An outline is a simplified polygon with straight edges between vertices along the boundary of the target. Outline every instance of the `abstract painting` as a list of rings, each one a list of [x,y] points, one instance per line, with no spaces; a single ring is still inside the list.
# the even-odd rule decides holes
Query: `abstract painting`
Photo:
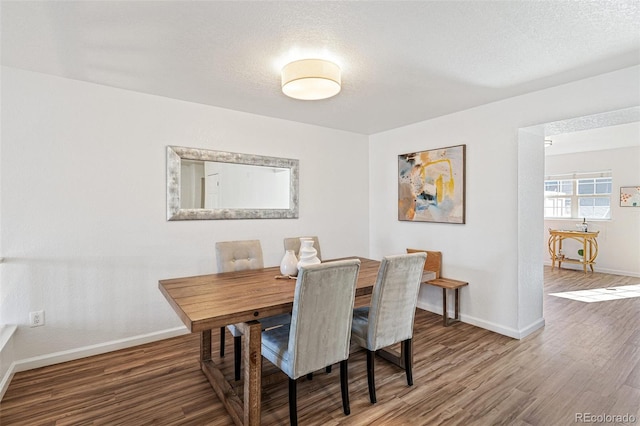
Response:
[[[630,187],[620,187],[620,207],[640,207],[640,186],[634,186]]]
[[[398,220],[405,221],[449,223],[465,224],[465,157],[466,145],[459,145],[449,147],[398,155]]]

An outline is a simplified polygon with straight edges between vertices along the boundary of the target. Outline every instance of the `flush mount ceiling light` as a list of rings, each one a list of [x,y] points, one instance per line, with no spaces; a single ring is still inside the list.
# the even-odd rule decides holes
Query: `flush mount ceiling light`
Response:
[[[284,94],[292,98],[303,100],[316,100],[329,98],[339,93],[341,89],[341,75],[340,68],[334,63],[325,60],[315,59],[304,59],[288,63],[282,70],[282,90]]]

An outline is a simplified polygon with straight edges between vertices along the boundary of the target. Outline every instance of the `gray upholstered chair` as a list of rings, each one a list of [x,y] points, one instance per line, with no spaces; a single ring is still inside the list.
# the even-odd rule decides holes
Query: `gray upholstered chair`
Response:
[[[300,377],[339,362],[343,411],[347,416],[350,412],[348,390],[348,378],[347,365],[349,353],[352,316],[357,278],[361,261],[355,259],[323,263],[302,267],[296,282],[291,323],[278,328],[266,330],[262,334],[262,355],[279,368],[289,377],[289,397],[290,419],[292,425],[297,425],[297,389],[296,380]]]
[[[259,240],[246,240],[244,241],[235,241],[217,242],[215,246],[218,272],[229,272],[264,268],[263,254]],[[228,325],[227,328],[234,337],[234,372],[235,380],[240,380],[241,358],[241,340],[242,332],[234,325]],[[260,320],[263,329],[276,326],[290,321],[290,314],[284,314],[266,318]],[[220,356],[224,358],[225,338],[225,327],[220,327]]]
[[[284,239],[284,247],[285,251],[288,250],[293,250],[296,256],[299,258],[299,254],[301,246],[300,237],[292,237]],[[319,240],[317,236],[311,236],[306,238],[312,238],[314,241],[314,247],[316,250],[318,259],[322,260],[321,252],[320,247]]]
[[[423,269],[427,254],[423,252],[384,257],[379,269],[377,279],[372,292],[370,307],[354,308],[351,341],[367,350],[367,369],[369,394],[371,403],[376,403],[374,365],[375,351],[392,345],[401,342],[408,386],[413,386],[412,369],[412,339],[414,319],[417,300]]]

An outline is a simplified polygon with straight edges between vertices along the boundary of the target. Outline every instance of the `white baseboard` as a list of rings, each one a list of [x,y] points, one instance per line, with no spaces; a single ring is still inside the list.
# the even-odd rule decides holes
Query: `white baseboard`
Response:
[[[522,339],[536,330],[544,326],[544,319],[542,318],[538,320],[533,324],[521,330],[503,326],[498,324],[460,313],[460,321],[466,323],[509,337],[516,339]],[[442,307],[438,305],[435,305],[418,301],[418,308],[441,315],[442,315]],[[452,317],[453,313],[449,311],[448,316]]]
[[[545,322],[544,318],[539,318],[539,319],[535,321],[527,327],[520,329],[519,334],[519,339],[523,339],[534,332],[541,328],[545,326]]]
[[[0,383],[0,402],[14,374],[20,372],[74,360],[127,348],[148,343],[182,335],[187,334],[188,330],[184,326],[117,340],[73,349],[15,361],[11,365]]]
[[[0,382],[0,403],[15,373],[15,367],[16,363],[12,362],[7,371]]]
[[[0,374],[3,374],[0,380],[0,402],[13,376],[14,365],[13,356],[13,351],[11,339],[17,328],[15,325],[5,325],[0,327],[0,358],[3,371],[0,371]],[[5,366],[8,361],[6,360],[9,359],[11,363],[4,372]]]
[[[640,272],[634,271],[625,271],[613,269],[606,268],[602,268],[597,265],[593,267],[596,273],[597,272],[615,275],[636,277],[640,277]],[[583,267],[578,264],[567,264],[565,263],[561,269],[569,269],[571,270],[582,271]],[[550,267],[552,266],[550,261],[544,261],[543,264]],[[590,269],[587,270],[590,271]]]

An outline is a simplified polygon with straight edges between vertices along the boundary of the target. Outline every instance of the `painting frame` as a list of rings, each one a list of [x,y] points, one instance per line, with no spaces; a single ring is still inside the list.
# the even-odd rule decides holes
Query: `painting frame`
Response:
[[[398,155],[398,221],[462,224],[466,224],[466,144],[444,147]]]
[[[620,186],[620,207],[640,207],[640,184],[635,186]]]

